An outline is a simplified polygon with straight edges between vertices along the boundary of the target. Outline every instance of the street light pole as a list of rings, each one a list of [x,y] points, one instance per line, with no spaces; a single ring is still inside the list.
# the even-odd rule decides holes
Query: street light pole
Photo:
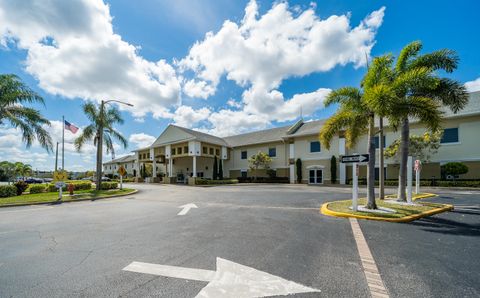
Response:
[[[115,102],[129,106],[133,106],[132,104],[124,102],[117,100],[108,100],[106,101],[102,100],[100,105],[99,112],[100,116],[99,119],[97,135],[97,154],[96,177],[96,189],[98,192],[101,188],[102,169],[103,165],[103,157],[102,159],[103,151],[103,144],[104,122],[104,114],[105,104],[111,102]]]

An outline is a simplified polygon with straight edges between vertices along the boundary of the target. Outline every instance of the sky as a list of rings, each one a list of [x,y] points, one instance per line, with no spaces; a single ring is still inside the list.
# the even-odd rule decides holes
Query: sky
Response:
[[[325,108],[322,102],[332,89],[347,86],[358,86],[366,68],[367,60],[386,53],[397,55],[404,46],[415,40],[423,41],[423,52],[447,48],[455,50],[460,58],[459,67],[453,74],[444,74],[463,83],[471,91],[480,90],[480,36],[478,32],[478,14],[480,2],[475,0],[453,1],[354,1],[326,0],[322,1],[212,0],[146,0],[140,1],[118,0],[30,0],[18,1],[0,0],[0,74],[14,73],[45,99],[45,105],[33,104],[51,123],[49,129],[54,142],[61,141],[62,117],[81,129],[75,134],[65,131],[65,170],[82,171],[94,169],[95,148],[92,142],[76,153],[73,142],[89,123],[82,110],[83,103],[114,99],[129,102],[133,107],[119,106],[125,123],[116,127],[129,141],[127,149],[115,144],[116,157],[128,154],[133,150],[150,145],[170,123],[221,136],[225,136],[294,123],[302,115],[305,120],[326,118],[335,112],[335,106]],[[19,161],[31,164],[35,170],[52,170],[56,154],[48,153],[36,143],[30,148],[25,147],[17,130],[6,123],[0,127],[0,160]],[[110,160],[112,155],[104,155],[104,161]]]

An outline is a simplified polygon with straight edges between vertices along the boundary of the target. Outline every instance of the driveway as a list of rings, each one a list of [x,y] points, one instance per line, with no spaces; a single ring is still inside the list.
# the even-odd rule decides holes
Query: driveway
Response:
[[[349,220],[319,215],[319,208],[323,202],[335,199],[347,199],[352,194],[349,188],[315,187],[292,185],[262,185],[207,187],[133,184],[140,191],[135,195],[114,199],[58,205],[9,208],[0,210],[0,297],[192,297],[225,289],[223,297],[234,296],[239,297],[242,290],[256,291],[264,296],[297,293],[294,297],[370,297],[370,291]],[[479,194],[470,192],[457,194],[447,193],[434,201],[444,200],[468,207],[471,214],[454,212],[411,224],[399,224],[358,221],[390,297],[451,297],[454,292],[459,296],[474,297],[480,295],[478,273],[473,269],[480,268],[478,255],[479,239],[478,214]],[[262,288],[255,279],[264,278],[268,289]],[[179,212],[192,203],[198,207]],[[242,284],[232,286],[232,280]],[[239,274],[242,278],[228,279]]]

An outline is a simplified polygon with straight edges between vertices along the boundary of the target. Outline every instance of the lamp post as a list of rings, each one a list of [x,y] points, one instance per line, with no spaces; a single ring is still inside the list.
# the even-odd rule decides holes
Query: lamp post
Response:
[[[105,104],[112,102],[116,102],[122,104],[132,107],[134,106],[132,104],[117,100],[108,100],[106,101],[102,100],[100,105],[100,109],[99,114],[100,114],[98,126],[97,137],[97,154],[96,177],[96,190],[99,191],[101,186],[103,159],[102,161],[103,149],[103,138],[104,122],[103,124],[104,119],[103,114],[104,116],[104,108]]]

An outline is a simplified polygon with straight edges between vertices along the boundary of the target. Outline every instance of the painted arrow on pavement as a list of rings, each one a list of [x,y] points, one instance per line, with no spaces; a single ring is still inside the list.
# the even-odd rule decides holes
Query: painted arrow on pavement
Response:
[[[268,273],[227,260],[221,258],[217,258],[216,267],[216,271],[155,264],[148,263],[134,262],[122,269],[127,271],[157,275],[161,276],[185,279],[210,282],[195,296],[198,298],[206,298],[229,297],[243,298],[264,297],[280,295],[286,295],[299,293],[320,292],[320,290],[304,286]]]
[[[198,206],[193,203],[188,203],[190,204],[186,204],[179,207],[180,208],[184,208],[176,215],[186,215],[190,210],[190,209],[194,208],[198,208]]]

